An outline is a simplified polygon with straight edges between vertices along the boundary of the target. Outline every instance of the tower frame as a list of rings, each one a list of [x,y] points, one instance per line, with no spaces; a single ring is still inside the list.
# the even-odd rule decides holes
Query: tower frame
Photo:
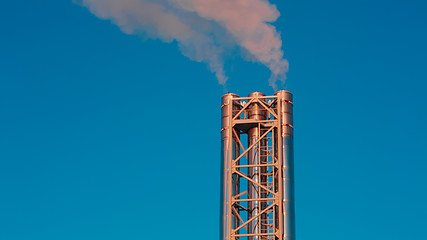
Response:
[[[291,93],[283,90],[278,92],[273,96],[266,96],[259,92],[252,93],[247,97],[240,97],[234,94],[225,94],[222,99],[222,127],[221,131],[222,145],[221,194],[221,223],[220,240],[235,240],[239,239],[258,240],[295,240],[294,188],[293,173],[293,128],[292,111],[293,105]]]

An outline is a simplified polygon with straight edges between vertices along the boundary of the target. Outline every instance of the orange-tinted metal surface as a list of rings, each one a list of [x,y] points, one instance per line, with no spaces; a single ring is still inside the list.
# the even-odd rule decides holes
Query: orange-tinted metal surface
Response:
[[[222,138],[221,199],[221,221],[220,240],[234,240],[238,239],[259,240],[288,240],[295,239],[294,189],[293,174],[293,148],[292,93],[285,91],[279,91],[273,96],[267,96],[258,92],[251,93],[248,97],[240,97],[234,94],[225,94],[222,99],[222,125],[221,134]]]

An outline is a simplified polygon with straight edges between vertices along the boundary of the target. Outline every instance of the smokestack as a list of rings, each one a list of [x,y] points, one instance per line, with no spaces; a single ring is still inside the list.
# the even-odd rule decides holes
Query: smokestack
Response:
[[[282,152],[281,156],[283,181],[282,185],[283,189],[283,228],[285,239],[295,239],[295,219],[294,196],[294,164],[293,141],[293,110],[292,93],[282,90],[276,93],[278,104],[282,128],[281,137],[281,144]]]
[[[253,127],[248,130],[248,146],[255,145],[249,152],[248,159],[248,165],[258,165],[265,162],[265,154],[262,154],[265,147],[265,139],[257,143],[257,141],[262,134],[259,127]],[[264,110],[261,104],[256,102],[252,102],[248,107],[248,118],[259,121],[266,120],[266,110]],[[249,169],[249,176],[254,182],[258,183],[265,182],[265,173],[264,168],[258,167],[260,166],[256,166]],[[265,215],[257,217],[253,221],[248,224],[248,234],[259,234],[262,223],[265,219]],[[248,218],[258,215],[258,214],[265,204],[263,204],[259,201],[255,200],[248,203]],[[248,195],[253,199],[257,199],[262,198],[261,193],[262,189],[255,185],[256,184],[249,183],[248,190]],[[266,96],[262,93],[258,92],[253,92],[248,96],[253,98]],[[256,236],[248,238],[251,240],[258,240],[260,239]],[[263,99],[259,100],[265,102]]]
[[[240,105],[238,101],[233,101],[233,98],[238,98],[239,96],[235,94],[229,93],[222,96],[222,103],[221,110],[222,108],[221,135],[221,183],[221,189],[230,189],[226,186],[232,185],[230,192],[221,191],[221,195],[220,212],[221,216],[220,229],[220,239],[227,239],[229,229],[229,225],[230,221],[233,221],[233,226],[237,226],[238,223],[236,223],[237,219],[230,220],[229,216],[230,212],[230,207],[229,200],[231,194],[236,194],[239,190],[239,184],[238,180],[234,175],[233,179],[228,173],[230,166],[228,161],[225,160],[232,158],[234,160],[239,153],[239,148],[238,144],[236,140],[240,135],[237,137],[233,135],[232,131],[228,131],[231,129],[231,122],[233,113],[235,113],[240,109]]]
[[[295,234],[293,152],[292,93],[283,90],[278,92],[273,96],[266,96],[262,93],[258,92],[251,93],[248,97],[241,97],[230,93],[222,96],[222,125],[221,134],[222,138],[221,171],[221,195],[220,240],[240,240],[244,239],[253,240],[295,240]],[[247,134],[247,143],[240,140]]]

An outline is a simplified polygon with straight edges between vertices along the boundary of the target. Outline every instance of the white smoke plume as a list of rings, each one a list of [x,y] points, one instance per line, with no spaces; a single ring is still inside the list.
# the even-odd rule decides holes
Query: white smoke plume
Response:
[[[280,35],[271,23],[276,21],[280,14],[276,7],[267,0],[75,0],[87,8],[99,18],[111,20],[121,28],[126,34],[143,34],[152,38],[159,38],[166,42],[176,41],[184,55],[195,61],[207,63],[211,71],[215,73],[220,84],[224,84],[227,80],[224,70],[223,55],[236,45],[244,49],[252,58],[268,67],[271,72],[270,85],[275,86],[277,80],[285,81],[288,63],[283,57],[282,42]]]

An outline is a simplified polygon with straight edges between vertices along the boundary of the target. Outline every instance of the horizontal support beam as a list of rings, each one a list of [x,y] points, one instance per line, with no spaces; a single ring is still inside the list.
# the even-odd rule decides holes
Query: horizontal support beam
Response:
[[[236,199],[231,201],[236,202],[244,202],[259,201],[269,201],[273,202],[276,201],[280,201],[276,198],[257,198],[255,199]]]
[[[237,234],[231,236],[238,237],[253,236],[272,236],[277,235],[277,232],[273,233],[267,233],[251,234]]]
[[[257,98],[260,99],[275,99],[278,97],[276,96],[259,96],[257,97],[238,97],[234,98],[233,96],[232,100],[248,100]]]
[[[260,217],[263,214],[269,210],[274,206],[279,205],[275,203],[274,203],[272,204],[260,212],[259,213],[248,220],[243,224],[241,225],[237,228],[232,231],[232,235],[233,234],[239,230],[244,227],[250,222],[251,222],[255,219]]]
[[[274,126],[273,126],[267,130],[258,140],[249,147],[238,157],[232,161],[232,166],[235,166],[236,162],[244,156],[245,156],[247,152],[248,152],[262,140],[263,140],[265,136],[267,136],[269,132],[271,132],[274,128]]]
[[[276,193],[275,193],[265,186],[261,185],[260,183],[256,182],[252,179],[247,176],[241,172],[240,171],[236,171],[232,173],[236,173],[249,181],[255,185],[253,186],[256,186],[269,192],[274,195],[276,195]]]
[[[248,102],[249,103],[242,107],[242,108],[232,119],[232,121],[236,120],[240,115],[240,114],[244,112],[245,108],[246,110],[247,108],[250,104],[252,102],[256,99],[254,98],[253,98]]]
[[[237,119],[232,121],[234,127],[237,124],[254,123],[278,123],[278,120],[277,119],[269,120],[264,120],[248,119]]]
[[[273,111],[272,112],[271,107],[267,106],[261,101],[258,102],[269,112],[277,119],[278,119],[278,118],[277,114]]]
[[[237,165],[232,167],[235,168],[240,168],[255,167],[264,167],[275,166],[279,168],[280,166],[280,164],[278,163],[274,164],[260,164],[244,165]]]

